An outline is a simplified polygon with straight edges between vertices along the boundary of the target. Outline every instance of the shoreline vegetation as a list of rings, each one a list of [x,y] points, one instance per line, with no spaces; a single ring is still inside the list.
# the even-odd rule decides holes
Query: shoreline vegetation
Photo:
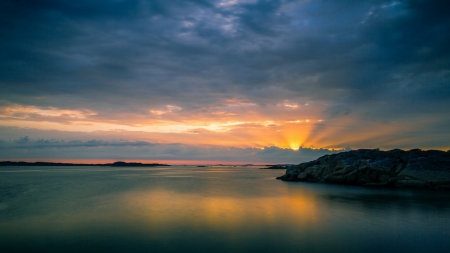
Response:
[[[313,182],[334,184],[353,185],[372,187],[411,188],[446,190],[450,190],[450,151],[429,150],[425,151],[418,149],[414,149],[407,151],[396,149],[388,151],[381,151],[378,149],[360,149],[334,154],[326,155],[312,161],[295,165],[287,166],[285,175],[275,178],[285,181]]]
[[[21,161],[17,162],[9,161],[0,161],[0,166],[99,166],[120,167],[144,167],[165,166],[172,166],[167,164],[151,163],[126,162],[119,161],[112,163],[87,164],[77,163],[68,163],[46,162],[25,162]]]

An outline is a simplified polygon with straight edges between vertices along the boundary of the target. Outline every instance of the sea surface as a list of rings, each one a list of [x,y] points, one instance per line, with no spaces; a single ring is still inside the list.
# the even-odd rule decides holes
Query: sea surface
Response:
[[[285,170],[262,170],[257,167],[217,167],[173,166],[169,167],[128,168],[96,167],[0,167],[0,252],[237,252],[401,252],[450,252],[450,192],[406,190],[376,189],[307,183],[285,182],[274,179],[283,174]]]

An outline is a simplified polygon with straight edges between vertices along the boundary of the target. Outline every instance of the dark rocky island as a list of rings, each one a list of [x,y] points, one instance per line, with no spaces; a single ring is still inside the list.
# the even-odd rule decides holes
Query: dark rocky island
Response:
[[[353,185],[380,187],[415,188],[438,189],[443,189],[450,190],[450,152],[434,150],[423,151],[419,149],[415,149],[407,151],[396,149],[388,151],[381,151],[377,149],[361,149],[357,150],[323,156],[313,161],[289,166],[286,170],[286,174],[276,178],[286,181],[298,181]]]
[[[275,165],[265,165],[268,167],[259,168],[262,169],[287,169],[291,164],[288,165],[284,164],[277,164]]]
[[[113,164],[108,164],[108,166],[117,167],[145,167],[162,166],[171,166],[167,164],[149,163],[129,162],[118,161],[116,161],[118,162],[111,163]]]

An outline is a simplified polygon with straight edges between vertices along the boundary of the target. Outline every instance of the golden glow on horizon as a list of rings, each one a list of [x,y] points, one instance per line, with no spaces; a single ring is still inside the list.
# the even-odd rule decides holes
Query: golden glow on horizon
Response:
[[[67,131],[72,132],[111,132],[111,138],[117,138],[121,136],[126,139],[165,143],[182,143],[190,145],[214,145],[221,146],[254,147],[261,148],[267,146],[274,146],[296,150],[302,145],[334,149],[340,149],[349,145],[344,142],[355,143],[359,140],[369,140],[383,134],[392,134],[401,130],[401,126],[395,125],[378,129],[378,131],[363,131],[352,129],[352,124],[357,124],[355,119],[346,119],[331,127],[324,126],[325,120],[312,120],[278,121],[268,120],[256,122],[214,122],[201,124],[197,122],[191,124],[187,123],[177,125],[168,123],[157,125],[120,125],[108,123],[81,121],[60,123],[56,122],[9,119],[0,121],[3,126],[23,127],[31,129]]]
[[[290,144],[290,148],[295,151],[299,150],[300,146],[300,144],[293,142]]]
[[[107,131],[122,131],[137,132],[141,133],[141,140],[164,142],[173,142],[173,140],[166,139],[160,134],[175,134],[184,136],[181,139],[187,144],[203,144],[228,145],[242,147],[253,147],[276,146],[284,148],[298,148],[297,143],[302,143],[311,127],[310,120],[305,120],[294,123],[283,121],[263,120],[265,121],[237,121],[200,123],[198,122],[182,124],[173,124],[173,122],[161,123],[158,125],[121,125],[108,123],[92,122],[82,120],[59,123],[61,122],[38,121],[26,120],[9,119],[0,121],[2,126],[16,126],[34,129],[47,130],[49,129],[63,131],[84,132]],[[159,135],[159,139],[151,138],[154,134]],[[223,139],[223,135],[228,135],[230,138]],[[199,139],[198,135],[202,135],[202,139]],[[263,140],[260,136],[264,136]],[[196,138],[196,142],[192,141]]]
[[[0,126],[51,131],[84,133],[101,136],[106,140],[115,139],[133,141],[143,141],[161,143],[181,143],[189,145],[206,145],[262,148],[274,146],[296,150],[301,146],[334,149],[369,147],[401,147],[408,143],[414,142],[415,135],[398,138],[399,134],[419,128],[424,129],[434,122],[427,121],[419,122],[409,122],[404,120],[402,124],[393,122],[376,122],[345,115],[326,120],[322,116],[321,107],[314,108],[309,103],[302,106],[286,101],[280,104],[264,107],[245,101],[235,99],[225,100],[223,107],[201,108],[202,113],[197,113],[191,116],[178,113],[184,109],[174,105],[168,105],[159,109],[150,110],[146,118],[141,115],[120,115],[116,119],[102,118],[95,112],[88,110],[67,110],[50,107],[44,107],[16,105],[5,107],[0,107]],[[446,147],[428,147],[445,149]],[[248,111],[249,107],[253,109]]]

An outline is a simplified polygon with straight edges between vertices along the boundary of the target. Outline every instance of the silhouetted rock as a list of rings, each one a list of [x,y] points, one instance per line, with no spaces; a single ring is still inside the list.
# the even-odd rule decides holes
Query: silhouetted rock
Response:
[[[285,169],[290,165],[285,165],[280,164],[276,165],[266,165],[269,167],[259,168],[262,169]]]
[[[145,164],[137,162],[129,162],[117,161],[110,165],[110,166],[115,167],[145,167],[162,166],[169,166],[171,165],[163,164],[153,163],[149,164]]]
[[[448,152],[434,150],[424,151],[417,149],[406,151],[398,149],[387,151],[381,151],[377,149],[362,149],[323,156],[316,160],[300,164],[287,167],[285,175],[276,178],[287,181],[300,181],[355,185],[378,187],[382,186],[391,187],[426,188],[439,189],[450,189],[450,153]]]

